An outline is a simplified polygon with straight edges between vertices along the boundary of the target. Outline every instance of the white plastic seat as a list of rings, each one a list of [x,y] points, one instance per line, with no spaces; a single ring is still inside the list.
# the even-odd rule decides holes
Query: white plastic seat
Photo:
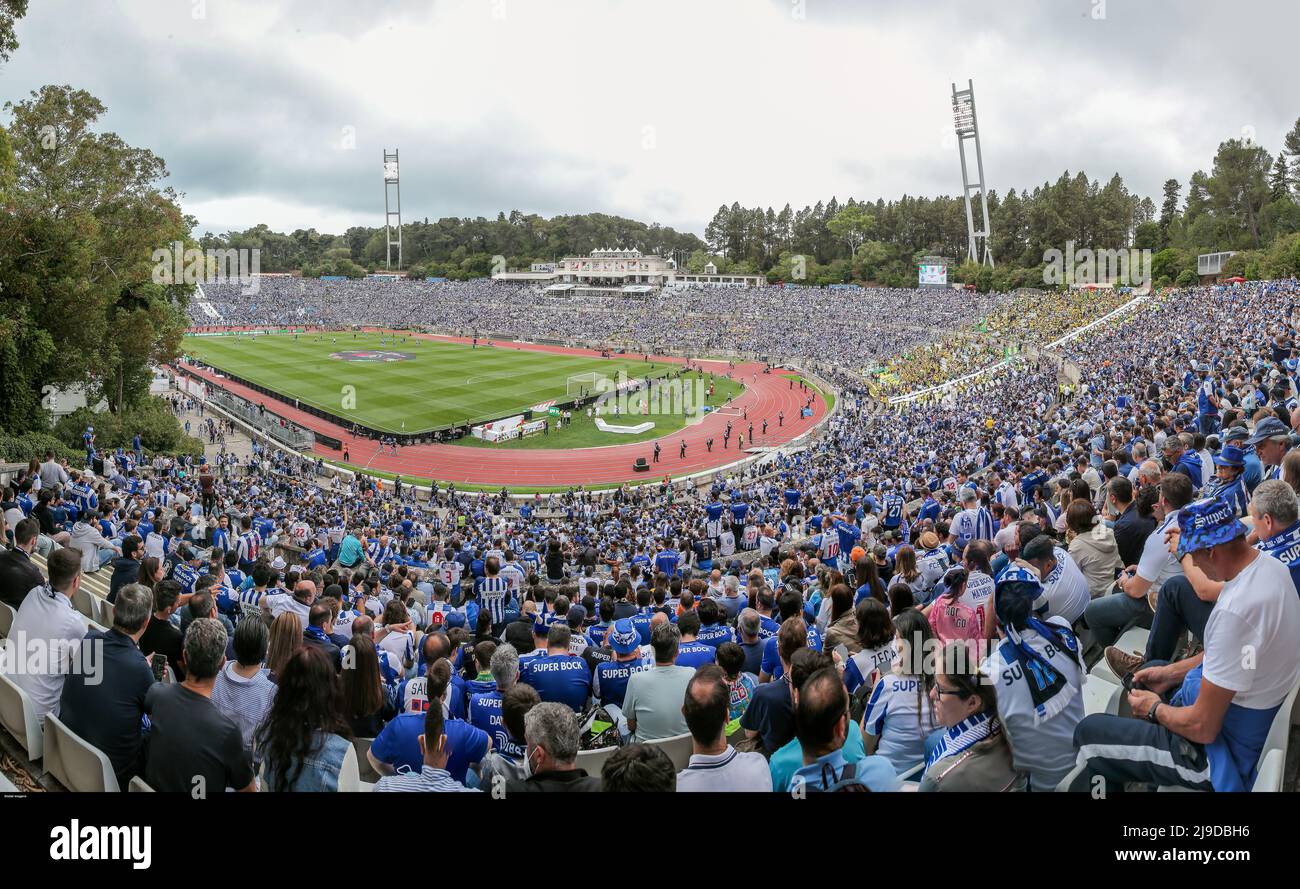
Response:
[[[87,590],[83,584],[75,592],[72,599],[72,603],[76,611],[91,621],[95,621],[97,617],[97,611],[94,605],[92,594]]]
[[[1109,682],[1099,677],[1094,673],[1085,677],[1082,691],[1085,715],[1100,713],[1118,714],[1120,701],[1124,694],[1122,685]]]
[[[32,760],[40,760],[44,754],[43,730],[30,697],[7,677],[0,674],[0,723],[18,742],[26,752],[28,758]]]
[[[133,793],[138,793],[143,792],[152,793],[156,791],[149,785],[140,777],[136,776],[131,779],[128,788],[128,792]]]
[[[1261,761],[1256,780],[1251,792],[1257,793],[1264,792],[1281,792],[1285,768],[1285,752],[1275,748],[1266,752]]]
[[[8,636],[17,615],[16,611],[6,603],[0,602],[0,638],[4,638]]]
[[[689,732],[684,734],[663,739],[648,741],[648,745],[660,747],[669,757],[678,772],[683,771],[689,764],[690,758],[693,752],[693,739]]]
[[[68,790],[75,792],[119,792],[120,788],[110,761],[104,753],[73,732],[51,712],[45,719],[46,753],[44,765],[46,771]]]
[[[1147,640],[1150,634],[1150,630],[1134,627],[1124,633],[1115,643],[1115,647],[1126,652],[1145,652]],[[1090,674],[1113,684],[1120,684],[1121,677],[1116,677],[1103,656],[1097,663],[1090,672]]]
[[[99,612],[98,622],[103,625],[112,628],[114,617],[114,605],[105,599],[97,601]]]
[[[620,748],[615,746],[588,750],[582,750],[578,752],[576,762],[577,767],[586,771],[589,776],[600,776],[605,762]]]
[[[17,787],[2,774],[0,774],[0,793],[15,793],[19,792]]]

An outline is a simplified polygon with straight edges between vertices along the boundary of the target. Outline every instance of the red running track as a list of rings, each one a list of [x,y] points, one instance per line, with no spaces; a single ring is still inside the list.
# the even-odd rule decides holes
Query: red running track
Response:
[[[622,445],[556,450],[491,449],[450,444],[400,445],[396,457],[390,452],[379,454],[377,441],[352,435],[348,430],[203,369],[186,366],[188,370],[255,403],[266,403],[269,410],[303,426],[343,441],[347,446],[351,464],[367,469],[466,484],[514,486],[587,486],[693,474],[713,470],[746,457],[736,448],[737,434],[747,432],[749,422],[754,422],[757,446],[770,447],[784,444],[812,429],[825,415],[828,407],[820,394],[814,396],[812,417],[799,417],[808,395],[788,383],[794,372],[777,370],[764,375],[762,362],[739,363],[729,374],[726,361],[694,361],[696,365],[743,382],[746,388],[726,409],[709,413],[702,421],[657,439]],[[598,350],[496,341],[498,347],[596,357],[601,357]],[[732,448],[722,448],[722,435],[729,418],[733,423]],[[341,453],[316,444],[315,453],[326,459],[341,460]],[[650,474],[633,472],[632,463],[641,456],[650,464]],[[423,338],[468,343],[469,339],[421,334]],[[685,364],[681,357],[651,356],[657,362]],[[660,463],[653,463],[654,441],[661,443]],[[679,457],[681,440],[687,441],[686,458]],[[760,434],[764,418],[769,421],[768,435]],[[714,437],[713,452],[707,452],[706,441]],[[779,426],[778,413],[785,412],[784,426]],[[746,407],[750,420],[741,419]]]

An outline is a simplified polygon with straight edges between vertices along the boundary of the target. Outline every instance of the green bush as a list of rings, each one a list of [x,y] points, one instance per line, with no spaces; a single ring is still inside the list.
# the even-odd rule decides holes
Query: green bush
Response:
[[[24,463],[33,458],[42,459],[47,451],[53,451],[57,457],[75,460],[85,452],[78,448],[69,448],[54,435],[46,433],[30,433],[14,436],[0,430],[0,463]]]
[[[130,448],[134,437],[138,432],[146,451],[153,453],[176,454],[181,453],[202,454],[202,442],[185,434],[179,422],[163,399],[151,396],[137,406],[118,414],[93,412],[85,407],[64,417],[55,425],[54,436],[74,452],[84,453],[82,435],[88,424],[95,428],[97,450],[110,451],[118,447]]]
[[[1182,271],[1178,276],[1176,283],[1180,287],[1194,286],[1198,283],[1199,279],[1195,271],[1189,268]]]

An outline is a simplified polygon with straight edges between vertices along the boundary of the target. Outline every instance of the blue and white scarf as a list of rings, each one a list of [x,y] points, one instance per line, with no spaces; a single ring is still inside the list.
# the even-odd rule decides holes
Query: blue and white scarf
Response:
[[[1001,730],[1000,722],[993,720],[987,712],[978,712],[945,731],[927,758],[926,763],[927,770],[937,761],[946,757],[959,755],[987,738],[1000,734]]]
[[[1065,709],[1077,692],[1043,654],[1033,649],[1022,637],[1016,628],[1009,624],[1002,627],[1007,637],[1000,649],[1004,658],[1019,664],[1030,692],[1035,714],[1034,720],[1035,726],[1053,717]],[[1079,643],[1072,631],[1062,626],[1051,626],[1032,616],[1025,624],[1048,642],[1067,652],[1075,661],[1079,663]]]

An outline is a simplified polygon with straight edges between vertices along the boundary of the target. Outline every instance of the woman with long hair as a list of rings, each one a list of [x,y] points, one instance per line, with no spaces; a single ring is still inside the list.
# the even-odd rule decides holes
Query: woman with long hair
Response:
[[[869,596],[875,598],[884,604],[889,605],[885,587],[880,577],[878,568],[873,558],[864,556],[856,562],[854,567],[856,584],[855,606],[863,599]]]
[[[152,588],[155,584],[163,579],[163,566],[161,560],[152,556],[146,556],[141,561],[138,573],[138,583]]]
[[[900,774],[925,761],[925,739],[938,727],[928,692],[933,679],[931,644],[932,634],[928,620],[914,607],[899,615],[894,622],[897,638],[898,657],[889,671],[883,672],[872,692],[862,719],[867,752],[886,756]]]
[[[856,613],[853,604],[853,593],[845,583],[838,583],[830,587],[828,597],[831,603],[828,628],[824,636],[823,651],[833,651],[841,644],[845,645],[850,654],[856,654],[861,648],[858,638],[858,630]]]
[[[971,657],[962,642],[950,642],[943,647],[935,661],[934,683],[930,690],[930,701],[942,732],[926,758],[926,768],[919,787],[922,792],[1001,792],[1025,790],[1025,776],[1015,769],[1010,742],[998,716],[996,686],[980,673],[977,659]]]
[[[396,715],[397,709],[391,686],[383,683],[377,649],[371,635],[367,633],[356,633],[342,653],[343,663],[350,666],[341,672],[341,708],[345,719],[349,721],[353,736],[365,738],[375,738],[386,723]]]
[[[919,598],[925,591],[925,580],[919,569],[917,556],[915,550],[909,545],[903,545],[898,550],[896,555],[895,572],[891,583],[905,583]]]
[[[270,678],[278,683],[280,675],[288,661],[296,651],[304,645],[304,637],[301,621],[295,613],[287,611],[281,614],[272,622],[266,664],[270,672]]]
[[[355,752],[351,743],[352,733],[340,709],[339,681],[331,660],[316,646],[303,646],[289,658],[280,675],[277,694],[266,720],[255,733],[255,753],[263,768],[263,790],[278,792],[336,792],[349,777],[344,772],[345,763],[351,762],[350,769],[355,777],[357,766]]]
[[[1113,529],[1108,526],[1098,517],[1092,504],[1084,498],[1074,498],[1066,512],[1068,551],[1087,579],[1091,597],[1095,599],[1108,594],[1114,584],[1116,575],[1123,567]]]
[[[847,691],[852,694],[862,685],[873,685],[881,672],[890,670],[890,666],[897,657],[897,649],[894,643],[896,632],[888,609],[876,598],[865,598],[855,608],[858,650],[846,662],[843,676]]]
[[[978,657],[978,640],[984,636],[983,610],[972,606],[962,601],[967,589],[969,575],[967,569],[962,566],[955,566],[944,575],[945,591],[927,609],[928,620],[933,633],[941,643],[960,642],[967,645],[972,657]]]

